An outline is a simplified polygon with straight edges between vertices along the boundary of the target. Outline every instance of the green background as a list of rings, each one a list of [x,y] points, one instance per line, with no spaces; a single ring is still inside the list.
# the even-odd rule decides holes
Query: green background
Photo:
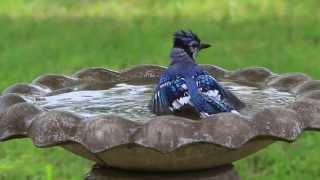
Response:
[[[178,29],[191,29],[199,35],[203,40],[213,44],[213,47],[202,53],[199,57],[199,63],[214,64],[229,69],[235,69],[250,66],[264,66],[277,73],[292,72],[304,72],[316,79],[320,79],[320,1],[316,0],[228,0],[224,1],[212,0],[191,1],[167,0],[156,1],[148,0],[125,0],[121,1],[111,0],[106,1],[98,0],[0,0],[0,91],[12,84],[20,82],[29,82],[41,74],[47,73],[70,74],[82,68],[95,66],[116,69],[120,69],[139,64],[154,64],[167,65],[169,61],[169,52],[172,45],[172,33]],[[89,171],[92,163],[59,148],[39,149],[35,148],[29,139],[22,139],[0,143],[0,179],[82,179],[85,173]],[[314,133],[305,133],[299,140],[292,144],[282,143],[276,143],[250,157],[235,163],[243,179],[320,179],[320,145],[320,134]]]

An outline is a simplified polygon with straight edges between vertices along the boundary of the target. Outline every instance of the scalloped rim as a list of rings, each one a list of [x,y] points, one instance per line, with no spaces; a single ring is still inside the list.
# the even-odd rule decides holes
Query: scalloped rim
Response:
[[[75,89],[84,84],[97,84],[127,82],[134,82],[138,80],[157,81],[159,77],[165,68],[157,65],[141,65],[119,72],[101,68],[89,68],[76,72],[73,76],[55,75],[46,75],[38,77],[30,84],[18,84],[11,86],[5,90],[0,98],[0,140],[2,141],[17,137],[30,137],[37,147],[46,147],[69,142],[79,143],[92,153],[97,153],[127,144],[134,144],[165,153],[174,151],[182,147],[199,142],[213,144],[230,149],[238,149],[248,142],[261,137],[267,137],[287,141],[294,141],[304,129],[320,130],[320,120],[318,116],[310,116],[310,111],[315,109],[320,112],[320,102],[314,99],[306,98],[296,101],[292,106],[285,108],[269,108],[259,112],[254,117],[247,117],[226,113],[222,113],[199,121],[195,121],[175,116],[162,116],[156,117],[144,124],[135,122],[115,116],[100,115],[89,119],[71,113],[60,111],[47,111],[34,107],[40,110],[23,120],[29,122],[21,129],[20,125],[15,123],[22,120],[17,118],[12,121],[8,121],[15,113],[20,112],[27,107],[35,106],[21,100],[21,93],[36,96],[43,96]],[[286,90],[300,96],[299,92],[308,93],[319,90],[311,87],[319,87],[307,75],[294,73],[290,74],[278,75],[265,68],[253,67],[233,71],[229,71],[213,65],[201,65],[210,73],[220,78],[265,87],[273,87],[277,89]],[[156,127],[165,127],[167,133],[164,137],[169,141],[151,141],[157,137],[159,132]],[[109,126],[123,128],[116,135],[112,136],[109,129],[104,126],[96,126],[100,123],[105,123]],[[281,82],[291,81],[299,75],[299,80],[295,81],[294,87],[285,83],[281,87]],[[252,81],[252,75],[259,75],[257,79]],[[50,137],[43,138],[42,134],[50,134]],[[304,109],[306,103],[313,108]],[[107,134],[109,135],[108,139],[102,138]],[[284,121],[287,117],[291,117],[289,121]],[[232,131],[226,131],[225,128],[232,129]],[[21,117],[25,116],[28,114],[21,114]],[[95,132],[89,131],[91,127]],[[58,120],[63,118],[63,122]]]

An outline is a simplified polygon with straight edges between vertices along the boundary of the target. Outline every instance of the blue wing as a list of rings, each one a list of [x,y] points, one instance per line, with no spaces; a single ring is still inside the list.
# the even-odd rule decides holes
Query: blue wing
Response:
[[[217,81],[214,77],[210,76],[207,72],[203,71],[204,72],[197,73],[193,78],[196,82],[199,91],[207,102],[212,105],[212,109],[213,108],[215,112],[213,113],[222,112],[229,112],[235,109],[225,101],[226,95],[226,91]]]
[[[164,114],[169,114],[179,109],[183,106],[187,104],[191,105],[190,103],[190,99],[188,95],[188,90],[185,81],[183,77],[178,75],[171,77],[165,74],[163,74],[160,79],[159,85],[157,87],[152,102],[152,109],[154,113],[159,115]]]
[[[159,115],[164,114],[170,114],[171,112],[169,108],[169,104],[167,96],[167,89],[164,87],[172,85],[171,84],[171,79],[167,76],[165,74],[161,76],[160,81],[157,87],[153,98],[152,99],[152,110],[155,114]]]
[[[234,109],[224,101],[225,92],[222,86],[218,84],[216,80],[206,72],[200,72],[191,78],[185,76],[177,75],[171,77],[165,73],[161,76],[159,84],[156,89],[156,91],[152,101],[152,110],[156,115],[170,114],[174,112],[179,111],[185,107],[192,107],[196,112],[202,116],[205,116],[222,112],[229,112]]]
[[[215,90],[218,91],[219,95],[223,98],[225,97],[225,91],[223,87],[219,84],[215,78],[211,76],[206,72],[204,71],[205,72],[198,73],[193,77],[196,82],[198,87],[201,92],[207,92],[211,90]]]

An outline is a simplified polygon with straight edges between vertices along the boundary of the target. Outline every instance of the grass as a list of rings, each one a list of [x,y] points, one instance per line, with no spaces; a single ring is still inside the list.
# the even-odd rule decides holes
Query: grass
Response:
[[[315,78],[320,79],[320,44],[320,3],[316,0],[307,0],[303,1],[293,0],[255,0],[233,1],[204,0],[199,3],[195,1],[162,1],[156,2],[148,0],[136,1],[128,0],[119,2],[114,0],[107,1],[97,0],[66,1],[60,0],[53,1],[45,0],[2,0],[0,6],[0,90],[14,83],[21,82],[29,82],[39,75],[46,73],[70,74],[82,68],[93,66],[105,67],[115,69],[120,69],[143,63],[167,65],[169,60],[168,55],[171,47],[172,33],[177,29],[188,28],[199,34],[202,39],[214,44],[213,47],[200,55],[199,62],[214,64],[229,69],[233,69],[250,66],[265,66],[278,73],[291,72],[304,72]],[[0,143],[0,179],[81,179],[90,168],[92,163],[76,156],[59,148],[41,149],[35,148],[30,140],[26,139]],[[320,135],[313,133],[306,133],[294,144],[276,143],[258,153],[236,163],[237,168],[244,179],[318,179],[320,175],[319,157],[320,147],[317,143],[320,139]]]

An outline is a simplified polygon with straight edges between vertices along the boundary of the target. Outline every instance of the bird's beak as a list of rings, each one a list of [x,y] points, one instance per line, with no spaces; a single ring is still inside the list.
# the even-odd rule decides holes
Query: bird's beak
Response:
[[[210,44],[202,43],[200,45],[200,50],[205,49],[211,47],[211,45]]]

